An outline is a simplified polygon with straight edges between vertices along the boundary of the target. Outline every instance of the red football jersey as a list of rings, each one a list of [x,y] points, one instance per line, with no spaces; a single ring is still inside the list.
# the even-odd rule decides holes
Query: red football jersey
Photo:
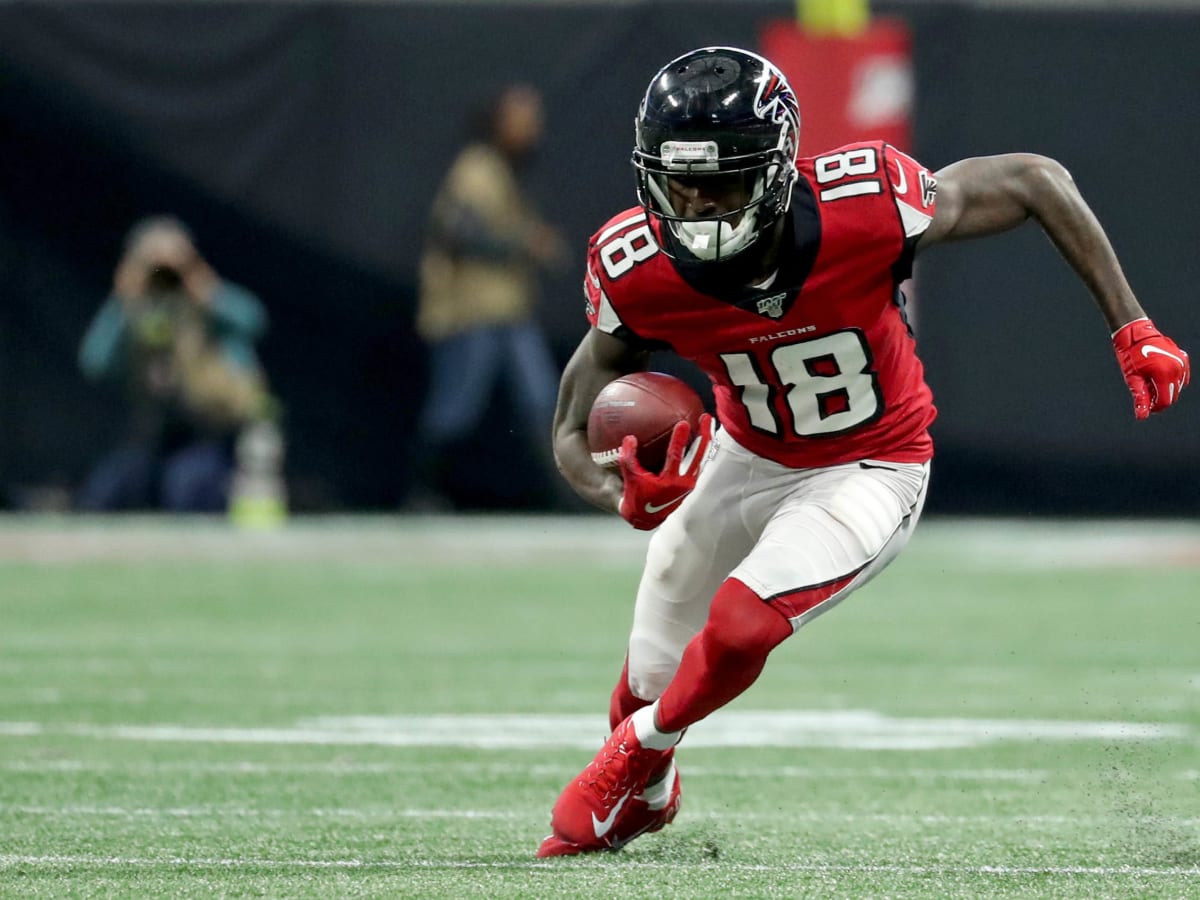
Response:
[[[928,428],[936,413],[905,316],[899,284],[910,275],[914,242],[931,222],[935,207],[936,181],[926,168],[883,142],[851,144],[814,158],[801,159],[780,267],[770,285],[714,295],[683,274],[659,248],[659,223],[637,207],[610,220],[590,241],[585,289],[589,322],[604,332],[655,347],[666,347],[697,364],[712,381],[718,420],[738,443],[762,456],[792,467],[823,467],[867,458],[922,463],[933,454]]]

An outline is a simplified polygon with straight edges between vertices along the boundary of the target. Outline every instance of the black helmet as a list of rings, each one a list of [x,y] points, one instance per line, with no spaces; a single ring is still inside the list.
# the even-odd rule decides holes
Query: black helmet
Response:
[[[721,263],[756,255],[748,251],[761,247],[788,210],[795,181],[800,118],[796,98],[780,70],[764,58],[743,49],[712,47],[692,51],[668,63],[654,76],[641,103],[635,124],[636,144],[633,155],[640,204],[662,223],[662,249],[678,263]],[[749,200],[740,209],[705,218],[683,218],[671,204],[668,177],[693,181],[704,177],[741,177]]]

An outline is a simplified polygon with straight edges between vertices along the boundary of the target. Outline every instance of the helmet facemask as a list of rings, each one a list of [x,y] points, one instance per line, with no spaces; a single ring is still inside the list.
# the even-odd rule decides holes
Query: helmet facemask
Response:
[[[787,212],[797,175],[795,159],[801,123],[795,97],[781,72],[761,56],[736,48],[711,46],[683,55],[662,68],[650,83],[637,114],[633,161],[637,177],[638,200],[651,218],[660,220],[660,249],[677,262],[711,275],[754,271],[756,258],[761,261]],[[686,194],[690,187],[700,188],[700,204]],[[708,216],[705,207],[715,207],[716,213]]]
[[[664,252],[673,257],[700,262],[723,262],[751,248],[788,208],[796,174],[795,164],[781,147],[765,153],[747,154],[720,160],[717,143],[713,141],[667,141],[662,144],[660,156],[656,158],[640,152],[635,153],[639,199],[648,214],[662,221]],[[671,179],[688,186],[695,185],[710,196],[740,192],[746,201],[736,208],[711,216],[693,217],[680,214],[671,198]],[[705,182],[715,186],[705,189]]]

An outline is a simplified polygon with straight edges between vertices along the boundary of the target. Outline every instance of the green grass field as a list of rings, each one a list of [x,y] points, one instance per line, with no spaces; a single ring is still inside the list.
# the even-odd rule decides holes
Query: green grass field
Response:
[[[299,522],[276,534],[232,534],[220,523],[0,520],[0,894],[16,896],[796,897],[1200,897],[1200,528],[1180,524],[924,522],[908,551],[880,578],[776,651],[762,679],[741,699],[691,730],[679,753],[685,800],[676,824],[615,854],[537,862],[533,857],[559,789],[603,740],[608,694],[619,670],[645,538],[613,519],[486,519]]]

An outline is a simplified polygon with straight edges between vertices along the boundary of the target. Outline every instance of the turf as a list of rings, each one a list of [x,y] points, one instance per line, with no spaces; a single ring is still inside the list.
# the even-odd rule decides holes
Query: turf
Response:
[[[592,755],[573,738],[532,747],[428,738],[430,728],[512,730],[510,713],[565,729],[580,716],[599,744],[611,683],[619,670],[644,539],[607,520],[486,519],[300,522],[279,534],[238,536],[219,523],[0,521],[0,894],[18,896],[794,897],[1200,897],[1200,528],[1159,523],[1018,524],[930,521],[887,573],[779,649],[752,690],[693,731],[679,752],[685,803],[676,824],[615,854],[539,862],[532,857],[560,788]],[[780,737],[770,729],[798,710],[803,728]],[[757,711],[768,728],[739,726]]]

